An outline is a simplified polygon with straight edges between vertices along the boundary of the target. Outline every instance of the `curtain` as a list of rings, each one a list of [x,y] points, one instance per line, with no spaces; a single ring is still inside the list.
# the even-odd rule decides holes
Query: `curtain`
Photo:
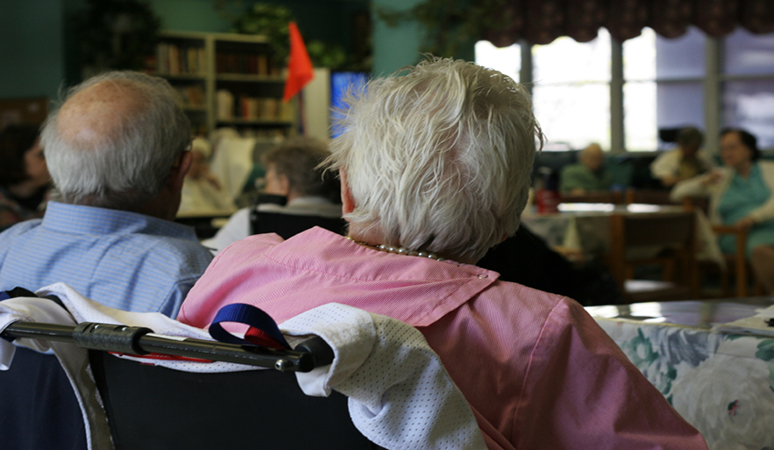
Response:
[[[534,44],[547,44],[560,36],[569,36],[579,42],[588,42],[596,37],[598,28],[605,27],[616,40],[623,41],[638,36],[643,27],[650,27],[661,36],[673,39],[684,34],[691,25],[696,26],[708,35],[714,37],[721,37],[731,33],[738,25],[755,34],[774,33],[774,0],[504,0],[504,7],[497,11],[500,16],[508,19],[502,29],[486,31],[482,37],[501,47],[511,45],[523,38]]]

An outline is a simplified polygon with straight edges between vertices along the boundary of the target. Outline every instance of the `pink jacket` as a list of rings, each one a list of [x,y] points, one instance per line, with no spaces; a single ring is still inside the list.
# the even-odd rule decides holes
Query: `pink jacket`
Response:
[[[236,242],[218,255],[184,301],[178,320],[199,327],[208,326],[218,309],[227,304],[238,302],[256,305],[281,322],[321,304],[337,302],[402,320],[418,328],[441,358],[451,376],[470,403],[490,449],[629,449],[707,449],[703,439],[666,401],[576,301],[498,280],[498,274],[475,266],[375,251],[317,227],[285,241],[273,234],[258,235]]]

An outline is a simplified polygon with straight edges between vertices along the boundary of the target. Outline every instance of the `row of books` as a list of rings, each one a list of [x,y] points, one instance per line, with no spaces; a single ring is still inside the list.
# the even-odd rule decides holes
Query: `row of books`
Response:
[[[204,108],[206,104],[204,89],[202,85],[198,84],[197,85],[183,86],[177,86],[176,89],[182,99],[183,105],[184,107],[197,108]]]
[[[183,74],[198,75],[203,75],[206,73],[207,63],[205,51],[203,47],[184,46],[166,42],[162,42],[157,45],[156,54],[156,71],[161,74],[170,75],[179,75]]]
[[[256,97],[245,95],[234,95],[230,92],[226,90],[219,90],[217,93],[217,117],[219,121],[226,121],[238,119],[249,120],[288,121],[292,119],[292,111],[289,104],[284,103],[281,99],[277,98]]]
[[[279,67],[274,64],[273,59],[264,54],[226,53],[217,53],[216,58],[216,72],[222,74],[248,74],[268,76],[279,76],[281,72]]]

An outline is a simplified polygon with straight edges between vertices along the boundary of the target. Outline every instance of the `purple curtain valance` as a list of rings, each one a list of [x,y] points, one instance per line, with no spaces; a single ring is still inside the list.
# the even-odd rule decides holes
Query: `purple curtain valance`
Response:
[[[561,36],[569,36],[579,42],[587,42],[595,38],[600,27],[605,27],[615,39],[622,41],[639,36],[643,27],[650,27],[661,36],[673,39],[684,34],[691,25],[696,26],[709,36],[721,37],[731,33],[738,25],[755,34],[774,33],[774,0],[505,0],[501,17],[507,18],[508,26],[499,31],[490,30],[484,33],[483,38],[500,47],[508,46],[524,39],[534,44],[547,44]]]

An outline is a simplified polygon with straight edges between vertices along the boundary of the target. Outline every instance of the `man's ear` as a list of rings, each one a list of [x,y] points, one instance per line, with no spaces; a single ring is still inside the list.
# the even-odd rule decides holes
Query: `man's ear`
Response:
[[[282,174],[283,175],[278,175],[278,179],[279,187],[286,197],[296,196],[295,192],[291,193],[289,179],[286,175]]]
[[[185,177],[191,167],[193,158],[191,151],[184,151],[177,158],[168,178],[166,186],[174,191],[181,191]]]
[[[343,214],[348,214],[352,212],[356,207],[354,199],[350,188],[348,182],[346,173],[343,169],[339,169],[340,182],[342,209]]]

